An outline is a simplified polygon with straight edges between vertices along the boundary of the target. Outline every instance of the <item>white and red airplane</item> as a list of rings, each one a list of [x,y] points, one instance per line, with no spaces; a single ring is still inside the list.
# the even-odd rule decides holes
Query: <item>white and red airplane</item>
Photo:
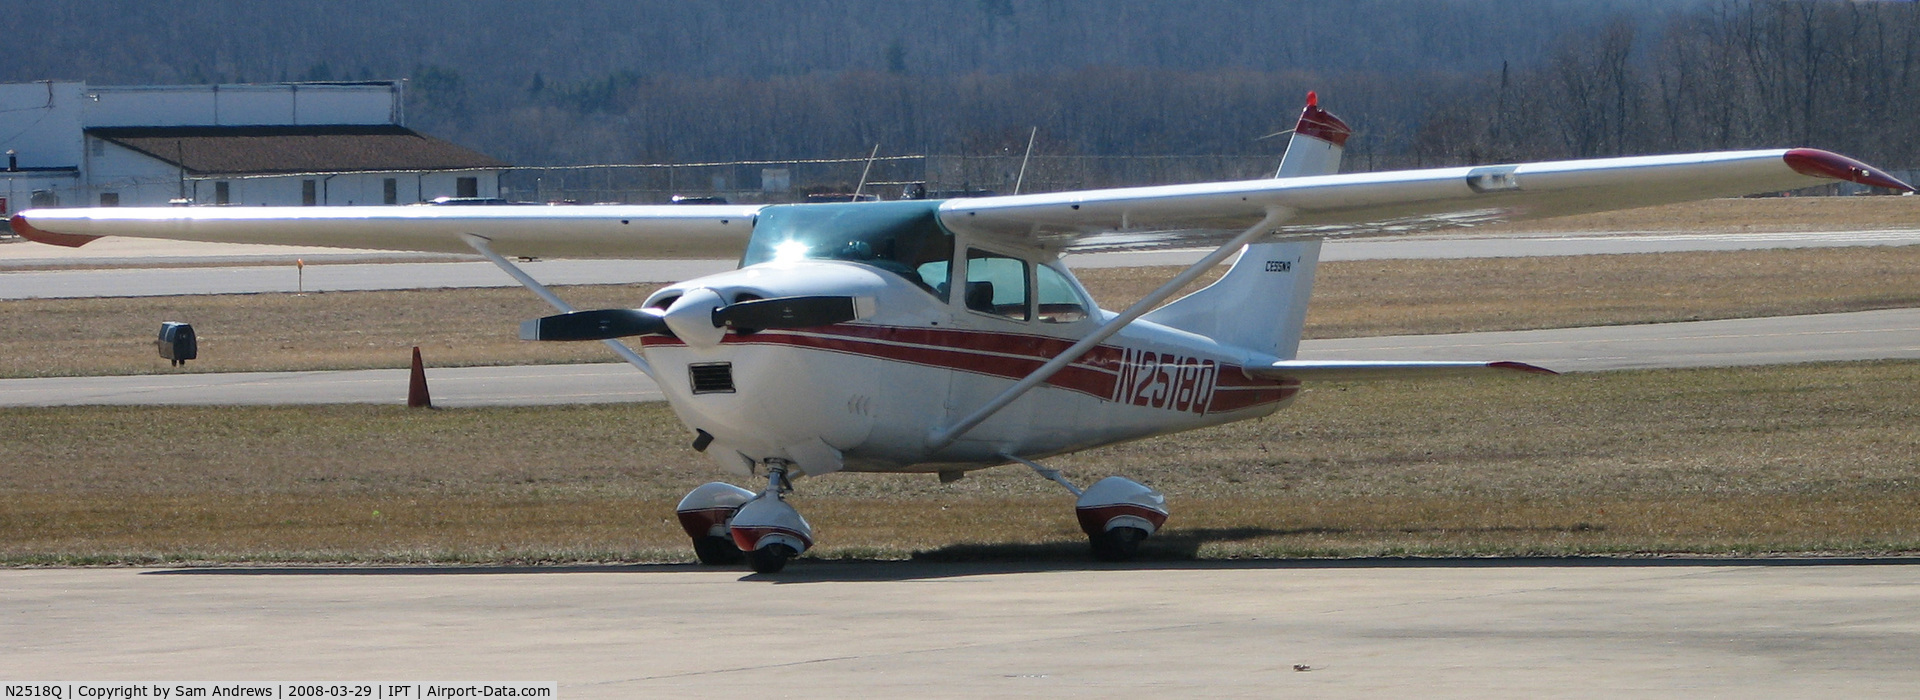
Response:
[[[1099,559],[1125,559],[1168,518],[1164,496],[1141,483],[1111,476],[1082,490],[1036,460],[1083,449],[1268,415],[1291,402],[1304,382],[1542,369],[1514,362],[1305,361],[1296,358],[1320,246],[1325,239],[1393,235],[1807,187],[1841,180],[1911,192],[1907,184],[1856,160],[1814,149],[1759,150],[1336,175],[1349,128],[1309,98],[1274,179],[943,200],[831,204],[524,207],[218,207],[54,209],[26,211],[11,219],[16,233],[43,243],[76,246],[101,236],[480,253],[563,312],[522,325],[523,339],[600,340],[656,381],[700,449],[728,473],[767,479],[758,493],[716,481],[687,494],[677,511],[702,563],[748,562],[756,572],[775,572],[813,544],[813,529],[784,498],[796,476],[847,472],[933,472],[949,482],[974,469],[1024,464],[1076,494],[1078,519]],[[508,256],[622,258],[732,256],[745,249],[739,269],[666,286],[634,308],[577,312],[509,261]],[[1208,255],[1123,312],[1101,310],[1060,260],[1065,252],[1169,246],[1216,246]],[[1211,286],[1167,304],[1175,291],[1237,253],[1229,272]],[[615,339],[638,336],[638,352]]]

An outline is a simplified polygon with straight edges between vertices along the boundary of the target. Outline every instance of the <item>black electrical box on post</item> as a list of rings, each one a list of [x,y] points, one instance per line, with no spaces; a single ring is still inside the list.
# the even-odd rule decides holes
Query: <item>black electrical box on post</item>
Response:
[[[171,361],[173,366],[179,366],[190,360],[197,359],[197,343],[194,330],[190,324],[177,322],[163,322],[156,343],[160,357]]]

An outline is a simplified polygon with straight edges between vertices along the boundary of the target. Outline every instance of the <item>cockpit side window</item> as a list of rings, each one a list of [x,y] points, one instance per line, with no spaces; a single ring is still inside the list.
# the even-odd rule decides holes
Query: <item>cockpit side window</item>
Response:
[[[969,310],[1025,321],[1029,319],[1028,296],[1029,281],[1031,276],[1029,263],[1021,259],[969,247],[967,254],[968,259],[966,288],[964,294],[964,303]]]
[[[1085,319],[1088,315],[1085,303],[1068,277],[1051,267],[1042,265],[1036,267],[1037,319],[1043,323],[1074,323]]]
[[[843,260],[872,266],[903,277],[944,301],[949,299],[951,262],[954,252],[954,238],[936,221],[937,202],[910,201],[769,206],[761,211],[741,266],[773,261],[807,259]]]

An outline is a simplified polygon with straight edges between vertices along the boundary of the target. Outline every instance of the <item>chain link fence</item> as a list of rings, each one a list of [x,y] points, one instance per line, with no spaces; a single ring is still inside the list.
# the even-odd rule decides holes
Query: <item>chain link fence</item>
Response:
[[[517,168],[501,175],[502,196],[513,201],[651,204],[681,200],[762,203],[847,200],[857,191],[864,198],[899,199],[911,193],[928,199],[972,195],[1048,192],[1096,188],[1269,178],[1279,162],[1276,156],[1031,156],[910,156],[866,158],[674,164],[642,164]]]

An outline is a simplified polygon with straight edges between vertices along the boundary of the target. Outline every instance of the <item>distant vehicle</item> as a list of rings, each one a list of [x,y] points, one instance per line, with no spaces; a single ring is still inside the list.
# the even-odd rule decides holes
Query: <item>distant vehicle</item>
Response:
[[[806,196],[805,203],[830,203],[865,202],[878,201],[878,197],[872,194],[834,193],[813,193]]]
[[[1040,461],[1094,447],[1266,416],[1292,403],[1304,384],[1499,372],[1550,373],[1518,362],[1326,361],[1297,358],[1322,240],[1398,235],[1808,187],[1840,180],[1904,191],[1914,188],[1864,163],[1826,151],[1794,148],[1337,174],[1350,128],[1309,99],[1273,178],[944,200],[850,203],[851,195],[820,195],[835,204],[597,206],[444,210],[372,207],[146,208],[34,209],[11,219],[15,231],[38,242],[75,246],[106,236],[481,253],[562,312],[521,325],[528,340],[599,340],[655,380],[697,449],[729,473],[765,479],[758,493],[719,481],[692,490],[676,511],[702,563],[747,562],[756,572],[775,572],[813,545],[813,529],[785,499],[795,477],[848,472],[923,473],[951,482],[974,470],[1021,463],[1076,495],[1076,517],[1098,559],[1125,559],[1169,517],[1164,497],[1148,485],[1113,475],[1083,488]],[[575,311],[506,256],[613,258],[716,257],[745,249],[740,268],[659,288],[636,307]],[[1213,251],[1122,312],[1100,310],[1062,261],[1064,252],[1198,246]],[[1232,267],[1213,284],[1165,305],[1178,291],[1238,253]],[[1462,431],[1497,432],[1501,426],[1475,425]],[[639,352],[616,339],[638,338]]]
[[[719,196],[703,196],[675,195],[671,197],[671,203],[681,205],[724,205],[729,203],[726,198]]]
[[[925,198],[930,199],[941,199],[976,198],[998,196],[996,191],[984,189],[964,189],[960,190],[931,191]]]
[[[431,199],[426,204],[437,206],[484,206],[507,205],[532,205],[536,203],[528,202],[515,202],[500,198],[464,197],[450,197],[444,196]]]

